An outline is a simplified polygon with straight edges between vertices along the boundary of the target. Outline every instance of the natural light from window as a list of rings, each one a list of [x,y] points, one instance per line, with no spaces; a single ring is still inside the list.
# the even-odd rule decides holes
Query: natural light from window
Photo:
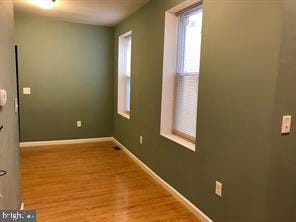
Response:
[[[119,35],[118,58],[118,101],[117,105],[118,105],[117,109],[119,114],[127,118],[129,118],[130,114],[130,107],[131,85],[131,57],[132,35],[131,31],[130,31],[120,36]]]
[[[202,2],[198,0],[188,0],[182,3],[166,11],[165,18],[164,46],[163,63],[162,97],[161,110],[161,117],[160,134],[168,139],[173,141],[191,150],[195,151],[196,145],[197,129],[198,93],[200,69],[201,50],[202,22],[203,11],[202,6]]]
[[[185,18],[186,25],[185,28],[185,36],[184,57],[184,68],[183,72],[186,73],[198,73],[200,68],[200,59],[201,43],[202,11],[203,10],[199,10],[197,11]]]
[[[179,136],[192,142],[195,143],[196,137],[196,123],[197,111],[198,89],[200,62],[201,39],[202,17],[202,9],[198,7],[183,12],[180,16],[178,47],[178,69],[176,77],[176,94],[174,126],[173,132]]]

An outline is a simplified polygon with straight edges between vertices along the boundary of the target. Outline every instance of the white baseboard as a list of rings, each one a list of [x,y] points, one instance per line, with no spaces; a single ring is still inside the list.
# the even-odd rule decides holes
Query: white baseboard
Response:
[[[124,146],[118,141],[114,138],[113,139],[113,140],[117,145],[121,147],[124,152],[132,159],[146,172],[156,180],[167,190],[177,199],[181,202],[196,216],[203,222],[214,222],[209,217],[200,210],[186,198],[180,193],[176,190],[159,176],[154,172],[146,165],[134,155]]]
[[[95,142],[99,142],[112,141],[114,140],[113,137],[103,137],[99,138],[95,138],[79,139],[63,140],[45,141],[24,142],[22,142],[20,143],[20,147],[27,147],[40,146],[57,145],[58,145],[77,144]]]
[[[51,145],[56,145],[77,144],[93,142],[99,142],[112,141],[122,148],[123,151],[133,160],[146,172],[151,176],[157,181],[177,199],[181,202],[195,215],[203,222],[214,222],[209,217],[200,210],[186,198],[181,194],[154,172],[146,165],[134,155],[124,146],[118,141],[113,137],[105,137],[101,138],[97,138],[81,139],[65,140],[47,141],[25,142],[20,143],[20,147],[44,146]],[[24,207],[24,203],[22,203],[21,208],[22,210]]]
[[[20,208],[20,210],[24,210],[24,202],[22,202]]]

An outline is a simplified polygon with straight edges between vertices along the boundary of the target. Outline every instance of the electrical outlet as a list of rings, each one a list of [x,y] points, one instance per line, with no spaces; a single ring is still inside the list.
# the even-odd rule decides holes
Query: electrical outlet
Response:
[[[282,117],[282,123],[281,132],[282,134],[286,134],[290,133],[291,129],[291,124],[292,116],[290,115],[286,115]]]
[[[215,192],[217,196],[222,197],[222,183],[221,183],[218,181],[216,181]]]
[[[82,127],[82,122],[81,121],[77,121],[77,126],[78,128]]]
[[[143,142],[143,137],[141,135],[139,138],[139,143],[142,144]]]

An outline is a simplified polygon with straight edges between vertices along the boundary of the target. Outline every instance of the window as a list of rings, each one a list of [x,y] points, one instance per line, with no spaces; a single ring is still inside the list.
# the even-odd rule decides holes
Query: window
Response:
[[[117,110],[119,114],[127,118],[129,118],[130,114],[130,103],[131,81],[131,56],[132,36],[132,32],[130,31],[120,36],[119,35],[118,56],[118,97]]]
[[[187,0],[166,12],[165,19],[164,45],[163,64],[162,96],[161,111],[161,126],[160,131],[161,135],[192,150],[195,150],[196,136],[197,126],[196,126],[198,94],[199,75],[200,69],[201,35],[202,27],[202,6],[199,0]],[[191,6],[192,3],[196,5]]]
[[[173,132],[178,135],[195,143],[196,131],[197,102],[198,90],[198,84],[200,64],[201,38],[202,16],[202,10],[200,6],[184,12],[179,15],[178,45],[177,60],[176,86],[175,109]]]

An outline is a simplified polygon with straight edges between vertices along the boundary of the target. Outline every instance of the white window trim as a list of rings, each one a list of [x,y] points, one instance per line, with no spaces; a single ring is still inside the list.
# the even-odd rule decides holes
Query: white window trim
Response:
[[[197,138],[195,144],[177,135],[173,134],[172,130],[173,128],[174,103],[175,103],[174,95],[175,85],[175,76],[177,72],[177,64],[178,38],[179,16],[176,15],[176,13],[189,7],[192,5],[197,4],[201,2],[201,0],[187,0],[173,8],[165,12],[165,22],[164,43],[163,66],[162,90],[161,113],[160,135],[192,151],[196,151]]]
[[[128,119],[130,119],[130,114],[128,113],[126,113],[119,111],[118,112],[119,115]]]
[[[195,151],[196,149],[196,144],[193,143],[175,134],[169,133],[171,134],[162,134],[160,135],[178,144],[183,146],[183,147],[187,148],[192,151]]]
[[[128,36],[132,36],[132,31],[129,31],[123,34],[118,37],[118,61],[117,88],[117,114],[128,119],[130,119],[130,112],[127,112],[124,107],[126,106],[126,99],[124,95],[126,93],[122,92],[123,90],[123,85],[124,85],[126,80],[126,76],[122,70],[124,69],[125,64],[123,64],[122,59],[123,55],[122,54],[124,50],[123,46],[121,44],[122,39],[126,38]]]

